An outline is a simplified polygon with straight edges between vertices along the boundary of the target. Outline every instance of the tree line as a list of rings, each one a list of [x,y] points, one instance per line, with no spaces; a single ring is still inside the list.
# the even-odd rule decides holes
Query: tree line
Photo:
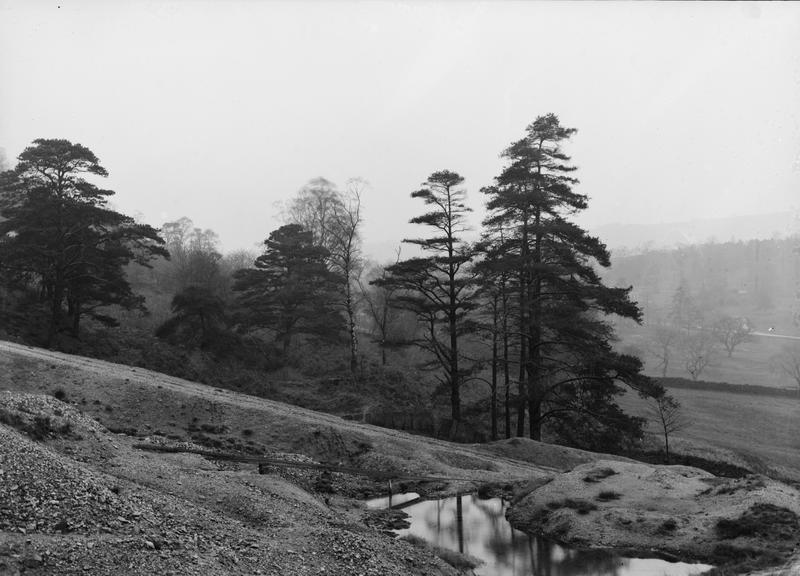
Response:
[[[310,181],[283,207],[284,224],[267,235],[260,254],[219,254],[215,233],[196,228],[188,218],[165,224],[158,230],[110,209],[108,199],[114,192],[97,187],[88,179],[108,176],[91,150],[64,140],[37,140],[20,154],[17,166],[0,174],[0,306],[6,327],[20,327],[36,314],[42,343],[55,346],[61,334],[79,339],[83,318],[108,325],[134,322],[130,314],[158,301],[157,295],[170,295],[169,310],[162,310],[154,330],[158,338],[189,347],[223,350],[226,355],[269,350],[284,362],[306,362],[308,350],[346,350],[348,373],[356,379],[365,356],[363,337],[367,336],[381,366],[390,362],[392,350],[417,349],[412,362],[431,376],[434,398],[447,398],[450,437],[460,438],[477,405],[486,409],[492,438],[528,435],[539,440],[546,433],[585,447],[607,448],[640,438],[644,421],[624,413],[615,400],[627,387],[647,397],[665,397],[664,389],[643,375],[639,358],[616,350],[613,317],[640,322],[643,314],[627,288],[605,285],[600,272],[611,265],[606,245],[575,224],[572,218],[588,206],[588,197],[575,191],[575,167],[563,148],[577,130],[565,127],[550,113],[531,122],[523,136],[502,151],[504,166],[491,185],[480,188],[488,209],[478,242],[466,241],[468,206],[463,177],[451,170],[434,171],[411,196],[425,207],[411,222],[418,225],[420,236],[402,241],[417,248],[413,256],[382,265],[368,265],[361,250],[362,200],[367,184],[354,178],[342,190],[322,178]],[[149,295],[136,294],[145,285]]]
[[[633,282],[635,297],[641,302],[645,318],[641,356],[647,357],[661,376],[676,375],[681,372],[696,382],[712,366],[723,364],[738,356],[742,345],[753,341],[754,332],[792,336],[800,327],[800,248],[795,237],[748,241],[712,242],[666,250],[655,250],[616,258],[614,268],[607,276],[611,282]],[[769,358],[769,369],[788,378],[799,386],[800,347],[790,341]]]

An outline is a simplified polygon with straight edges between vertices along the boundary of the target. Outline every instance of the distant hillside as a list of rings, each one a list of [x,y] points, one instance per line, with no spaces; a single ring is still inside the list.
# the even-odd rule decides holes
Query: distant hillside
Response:
[[[701,219],[682,222],[651,224],[608,224],[594,228],[590,231],[599,237],[612,250],[626,250],[670,248],[680,245],[698,244],[710,241],[725,242],[732,240],[768,239],[779,237],[786,237],[800,232],[800,211],[786,211],[768,214],[742,216],[714,219]]]

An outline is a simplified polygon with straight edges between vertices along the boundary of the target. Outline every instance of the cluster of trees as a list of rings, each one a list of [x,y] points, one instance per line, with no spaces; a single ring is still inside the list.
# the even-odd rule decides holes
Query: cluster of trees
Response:
[[[617,283],[634,282],[633,294],[642,305],[645,319],[643,328],[621,325],[622,338],[637,343],[626,347],[629,351],[647,359],[652,370],[663,377],[682,374],[696,381],[713,369],[724,370],[734,366],[744,344],[752,341],[757,331],[782,339],[764,338],[756,349],[768,352],[764,355],[750,348],[748,358],[763,368],[763,375],[779,376],[800,388],[800,347],[791,339],[800,336],[800,247],[796,235],[785,238],[776,237],[768,240],[733,241],[722,243],[712,242],[666,250],[646,250],[641,253],[616,258],[614,268],[605,274],[607,281]]]
[[[711,317],[717,312],[726,312],[736,315],[735,311],[743,311],[738,315],[776,315],[785,321],[784,330],[800,326],[800,248],[795,237],[742,241],[714,242],[657,250],[645,250],[640,253],[615,257],[614,267],[604,276],[611,281],[635,285],[633,295],[642,306],[649,321],[669,316],[676,290],[682,285],[697,307]]]
[[[605,276],[610,282],[621,283],[632,282],[635,286],[633,294],[642,305],[645,318],[646,349],[641,352],[647,354],[662,376],[680,371],[696,381],[709,366],[735,356],[740,346],[750,340],[755,330],[765,331],[772,328],[780,334],[796,334],[800,328],[800,249],[795,238],[774,238],[769,240],[757,240],[720,243],[712,242],[666,250],[649,251],[617,258],[613,269]],[[791,355],[790,345],[774,362],[779,369]]]
[[[143,299],[132,291],[124,270],[131,262],[147,267],[155,258],[168,256],[163,240],[155,229],[109,208],[107,199],[114,194],[86,180],[85,176],[107,177],[107,172],[88,148],[62,140],[39,139],[21,153],[16,168],[0,173],[0,266],[2,277],[4,312],[10,298],[22,303],[16,307],[17,317],[12,320],[20,324],[43,324],[45,332],[44,341],[49,346],[59,332],[64,330],[76,335],[85,316],[112,326],[118,321],[106,311],[112,305],[127,309],[144,309]]]
[[[756,326],[751,319],[741,316],[734,316],[718,311],[710,313],[699,306],[685,285],[680,284],[673,295],[673,304],[667,316],[658,318],[650,324],[647,345],[647,351],[653,358],[662,377],[666,377],[669,369],[678,367],[696,381],[708,366],[712,364],[722,352],[730,359],[741,344],[751,341]]]
[[[221,255],[214,231],[196,228],[189,218],[167,223],[159,231],[108,208],[107,198],[114,193],[91,184],[84,176],[107,176],[92,151],[64,140],[37,140],[20,155],[18,165],[0,175],[0,278],[3,312],[25,309],[33,301],[46,320],[44,343],[50,345],[62,331],[78,337],[81,316],[114,325],[123,315],[112,311],[159,308],[156,336],[183,346],[218,350],[269,347],[287,361],[302,347],[346,349],[349,372],[357,378],[365,334],[378,349],[380,363],[387,364],[391,348],[412,346],[422,351],[419,364],[439,382],[433,396],[449,398],[449,435],[458,438],[465,422],[484,409],[490,420],[491,438],[526,434],[540,440],[545,430],[575,444],[605,449],[640,436],[644,420],[624,414],[615,400],[627,386],[651,398],[666,398],[664,390],[642,375],[640,359],[616,350],[611,316],[641,322],[641,310],[631,298],[631,289],[606,286],[599,272],[611,265],[605,244],[576,225],[571,217],[587,207],[587,196],[575,192],[575,169],[562,147],[576,131],[562,126],[554,114],[538,117],[503,153],[505,165],[493,184],[482,189],[488,211],[478,243],[466,241],[468,207],[463,177],[449,170],[434,172],[413,195],[426,209],[412,221],[425,232],[404,242],[414,246],[414,255],[385,266],[368,265],[361,252],[362,197],[367,184],[355,178],[342,189],[321,178],[309,182],[283,208],[284,224],[267,236],[260,256],[243,252]],[[136,292],[147,286],[147,298]]]
[[[574,169],[561,146],[576,130],[563,127],[555,115],[549,114],[533,121],[523,138],[511,144],[502,154],[508,163],[491,186],[483,188],[488,210],[480,243],[471,245],[463,240],[467,211],[462,177],[451,171],[435,172],[412,197],[421,199],[429,210],[411,221],[431,230],[428,236],[405,241],[420,247],[422,255],[394,263],[375,284],[395,290],[396,306],[414,313],[420,323],[415,343],[428,351],[442,386],[449,391],[453,431],[462,422],[461,387],[474,378],[489,382],[492,437],[498,436],[498,407],[501,374],[504,387],[505,436],[512,435],[512,410],[518,435],[524,435],[527,415],[529,437],[540,440],[545,424],[564,439],[585,445],[609,446],[640,434],[642,421],[624,414],[614,400],[626,385],[644,394],[660,396],[665,392],[642,375],[640,359],[613,350],[614,333],[608,319],[609,314],[640,321],[640,310],[630,298],[630,289],[605,286],[595,268],[610,266],[609,253],[601,242],[570,221],[570,217],[587,207],[587,197],[574,191]],[[474,354],[476,339],[483,340],[489,353]]]

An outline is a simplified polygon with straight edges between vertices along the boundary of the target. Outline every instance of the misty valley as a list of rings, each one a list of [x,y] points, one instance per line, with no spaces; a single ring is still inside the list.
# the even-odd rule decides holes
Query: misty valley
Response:
[[[85,563],[91,573],[113,573],[129,555],[152,551],[146,569],[183,574],[190,565],[200,573],[347,574],[366,561],[369,574],[569,575],[738,574],[793,565],[800,540],[800,452],[795,427],[800,409],[800,232],[768,238],[705,242],[658,248],[644,244],[613,251],[575,221],[591,200],[577,189],[576,167],[566,151],[576,133],[552,113],[538,117],[500,153],[504,165],[492,182],[471,184],[451,169],[432,172],[410,196],[420,211],[410,220],[418,234],[399,243],[391,261],[375,261],[364,251],[364,206],[376,193],[365,179],[351,178],[342,188],[323,178],[312,179],[276,209],[282,225],[266,231],[260,249],[222,252],[216,232],[196,226],[188,216],[154,226],[118,211],[100,182],[110,175],[91,149],[65,139],[37,139],[0,173],[0,352],[6,369],[0,383],[0,479],[3,483],[0,517],[0,573],[65,573]],[[112,503],[121,513],[99,525],[65,510],[53,493],[60,477],[81,478],[100,520]],[[377,507],[370,498],[390,494],[399,483],[421,498]],[[52,478],[30,473],[32,456],[61,470]],[[80,551],[67,534],[81,535]]]

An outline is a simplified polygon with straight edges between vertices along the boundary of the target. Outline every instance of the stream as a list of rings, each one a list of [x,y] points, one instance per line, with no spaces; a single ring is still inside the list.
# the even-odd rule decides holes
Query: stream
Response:
[[[541,537],[533,536],[512,528],[505,516],[507,503],[498,498],[482,500],[472,494],[436,500],[419,500],[418,494],[410,493],[367,501],[368,508],[402,508],[409,516],[410,528],[394,531],[400,536],[411,534],[424,539],[432,545],[460,552],[484,562],[474,571],[477,576],[688,576],[700,574],[712,567],[707,565],[670,562],[664,560],[621,557],[607,550],[582,550],[560,545]]]

